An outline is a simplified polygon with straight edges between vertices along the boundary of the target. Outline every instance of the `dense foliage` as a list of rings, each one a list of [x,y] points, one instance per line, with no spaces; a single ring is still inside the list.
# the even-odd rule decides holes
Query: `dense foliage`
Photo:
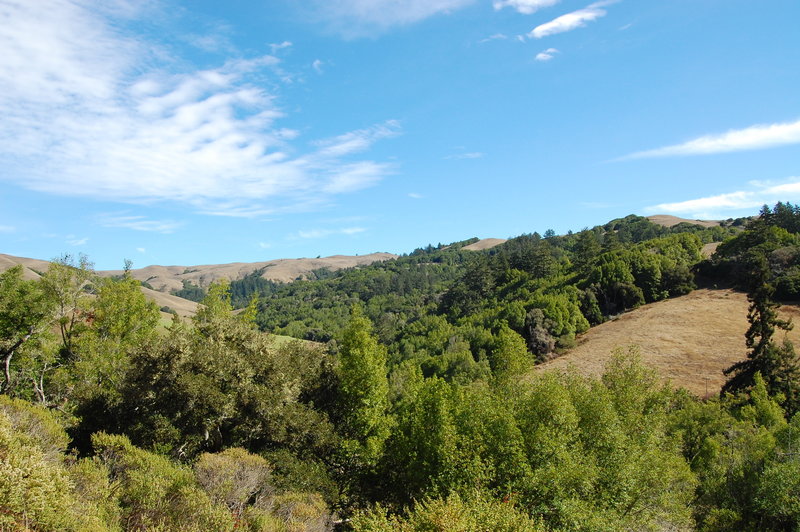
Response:
[[[374,325],[379,341],[387,347],[390,369],[408,360],[420,365],[425,377],[438,376],[450,382],[466,383],[482,379],[501,366],[507,366],[506,373],[523,371],[530,364],[553,357],[573,344],[576,335],[615,315],[643,304],[686,293],[695,287],[693,269],[701,260],[701,245],[740,233],[741,228],[733,222],[710,228],[683,223],[668,229],[639,216],[629,216],[597,227],[561,236],[522,235],[483,252],[463,249],[475,239],[443,246],[421,248],[396,260],[335,272],[316,272],[311,279],[282,284],[262,279],[260,271],[230,285],[235,306],[244,306],[255,297],[259,300],[256,322],[262,330],[319,342],[330,342],[344,331],[350,307],[358,304]],[[510,348],[522,343],[523,349]]]
[[[800,528],[800,420],[793,392],[798,386],[795,351],[772,341],[777,326],[772,244],[755,256],[743,242],[791,241],[800,225],[790,225],[800,211],[780,205],[747,226],[661,228],[635,216],[568,236],[526,234],[485,252],[464,251],[464,243],[420,249],[400,259],[340,272],[317,271],[315,279],[284,285],[251,277],[242,282],[212,284],[204,293],[203,306],[190,322],[174,317],[168,328],[129,274],[116,279],[97,279],[86,259],[59,258],[40,281],[25,281],[19,268],[0,274],[0,354],[5,365],[0,407],[0,530],[419,530],[791,530]],[[526,369],[574,342],[575,335],[621,311],[691,291],[697,270],[716,283],[745,279],[751,303],[745,371],[731,370],[730,394],[703,401],[659,384],[653,371],[642,366],[635,349],[617,353],[601,378],[585,378],[575,373],[531,375]],[[701,244],[727,236],[720,255],[702,263]],[[328,342],[279,341],[258,327]],[[742,275],[743,263],[760,266],[761,277]]]

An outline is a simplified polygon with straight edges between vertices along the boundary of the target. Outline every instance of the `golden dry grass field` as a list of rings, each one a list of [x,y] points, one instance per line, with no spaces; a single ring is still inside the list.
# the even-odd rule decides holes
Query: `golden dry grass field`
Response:
[[[700,289],[681,297],[646,305],[593,328],[578,337],[578,345],[559,358],[535,367],[533,373],[544,371],[564,371],[571,365],[581,374],[596,376],[601,374],[604,366],[616,348],[625,348],[632,345],[639,347],[644,364],[655,369],[662,379],[677,387],[683,387],[701,397],[718,393],[726,379],[722,370],[746,356],[744,333],[748,327],[747,315],[748,303],[745,294],[729,290]],[[800,307],[784,305],[780,310],[782,316],[792,318],[794,323],[800,323]],[[800,330],[789,331],[789,337],[797,346],[800,339]],[[784,331],[776,331],[776,339],[782,341]]]

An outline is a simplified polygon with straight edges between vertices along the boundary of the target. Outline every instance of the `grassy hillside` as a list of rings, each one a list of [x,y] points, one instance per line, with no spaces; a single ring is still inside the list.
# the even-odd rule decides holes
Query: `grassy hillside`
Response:
[[[748,326],[747,319],[748,303],[745,294],[731,290],[699,289],[687,295],[646,305],[621,315],[615,319],[591,328],[577,339],[577,345],[560,357],[537,366],[533,370],[534,374],[547,371],[562,371],[570,367],[587,376],[600,376],[616,348],[638,347],[644,364],[657,370],[660,378],[678,387],[682,387],[701,397],[717,395],[725,379],[723,370],[745,357],[746,351],[744,334]],[[797,322],[800,318],[800,306],[781,306],[781,315]],[[789,337],[795,344],[800,340],[800,330],[789,331]]]

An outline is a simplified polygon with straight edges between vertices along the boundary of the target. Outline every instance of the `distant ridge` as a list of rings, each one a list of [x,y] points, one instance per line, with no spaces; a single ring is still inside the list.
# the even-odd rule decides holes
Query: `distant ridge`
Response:
[[[159,307],[169,307],[182,316],[189,316],[195,313],[198,305],[194,302],[170,294],[174,290],[180,290],[184,285],[184,281],[205,288],[214,281],[225,278],[230,281],[239,280],[256,271],[263,270],[261,277],[275,281],[288,282],[308,276],[315,270],[325,268],[333,271],[397,258],[397,255],[386,253],[373,253],[368,255],[356,256],[337,255],[323,258],[280,259],[262,262],[191,266],[162,266],[154,265],[131,270],[132,277],[154,288],[142,287],[142,292],[157,303]],[[24,279],[38,279],[49,267],[50,261],[0,254],[0,273],[18,265],[22,265]],[[121,275],[123,270],[100,270],[95,273],[103,276]]]
[[[153,265],[130,271],[134,278],[147,283],[156,290],[162,292],[169,292],[182,289],[185,281],[204,288],[213,282],[224,278],[230,281],[239,280],[254,272],[263,270],[260,277],[274,281],[289,282],[309,276],[314,270],[325,268],[333,271],[397,258],[397,255],[386,253],[373,253],[368,255],[354,256],[338,255],[322,258],[279,259],[263,262],[189,266],[165,266]],[[97,272],[102,275],[122,275],[122,270]]]

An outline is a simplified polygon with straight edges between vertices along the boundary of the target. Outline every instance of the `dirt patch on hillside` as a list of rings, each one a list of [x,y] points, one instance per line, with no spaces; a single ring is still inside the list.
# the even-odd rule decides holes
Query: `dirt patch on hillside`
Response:
[[[599,376],[616,347],[639,346],[644,364],[657,370],[661,378],[677,387],[683,387],[701,397],[718,394],[726,379],[723,370],[746,356],[744,333],[749,325],[747,319],[748,302],[745,294],[728,290],[714,290],[702,289],[685,296],[647,305],[591,329],[578,338],[578,345],[561,357],[536,367],[533,372],[560,370],[573,366],[582,375]],[[800,307],[784,306],[779,310],[782,316],[792,318],[794,323],[800,323]],[[789,339],[797,344],[800,339],[800,331],[789,331]],[[783,331],[777,331],[776,340],[782,340]]]

